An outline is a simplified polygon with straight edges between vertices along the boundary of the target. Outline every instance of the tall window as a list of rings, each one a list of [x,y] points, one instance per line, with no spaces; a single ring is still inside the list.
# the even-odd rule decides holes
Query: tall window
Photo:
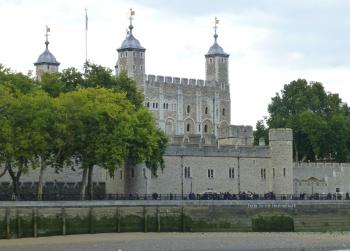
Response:
[[[146,174],[146,170],[147,169],[143,168],[143,176],[146,180],[147,177]]]
[[[273,178],[275,178],[275,168],[273,168]]]
[[[225,108],[223,108],[222,110],[222,114],[224,117],[225,113]]]
[[[205,107],[205,114],[208,114],[208,107]]]
[[[286,177],[286,168],[283,168],[283,176]]]
[[[229,177],[230,179],[234,179],[235,173],[234,172],[234,168],[229,168]]]
[[[185,177],[186,178],[190,178],[191,176],[191,171],[190,167],[185,167],[184,173]]]
[[[134,172],[134,168],[131,168],[131,177],[134,177],[135,173]]]
[[[123,171],[121,169],[120,174],[120,178],[122,181],[123,177]]]
[[[187,124],[187,126],[186,131],[189,132],[190,130],[190,124]]]
[[[208,126],[206,124],[204,127],[204,132],[207,133],[208,131]]]
[[[208,178],[214,178],[213,171],[213,169],[208,169]]]
[[[266,169],[262,168],[261,169],[260,173],[261,175],[261,179],[265,180],[266,178]]]
[[[187,108],[187,113],[190,113],[190,105],[188,105]]]

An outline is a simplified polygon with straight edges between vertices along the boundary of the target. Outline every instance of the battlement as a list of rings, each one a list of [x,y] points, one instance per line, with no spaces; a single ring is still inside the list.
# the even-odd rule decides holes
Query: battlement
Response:
[[[292,129],[288,128],[275,128],[269,130],[269,141],[293,141],[293,133]]]
[[[195,144],[186,144],[182,145],[168,145],[167,150],[166,148],[165,156],[195,156],[210,157],[208,156],[215,157],[236,157],[257,158],[270,158],[270,148],[267,146],[223,146],[219,147],[214,145],[205,145],[200,147]]]
[[[187,78],[183,78],[167,76],[155,75],[147,74],[149,75],[145,75],[145,79],[146,83],[150,83],[151,84],[155,83],[164,84],[169,84],[187,86],[198,86],[203,87],[201,86],[206,86],[208,82],[202,79],[196,79],[190,78],[192,79]]]

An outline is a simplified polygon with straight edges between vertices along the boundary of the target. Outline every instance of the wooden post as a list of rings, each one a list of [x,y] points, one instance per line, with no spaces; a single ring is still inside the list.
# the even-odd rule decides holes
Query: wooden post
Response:
[[[147,214],[146,207],[143,207],[143,211],[144,221],[144,231],[146,234],[147,230]]]
[[[118,206],[116,209],[116,232],[118,232],[119,234],[120,230],[120,212]]]
[[[7,208],[5,213],[6,215],[5,214],[6,226],[6,236],[9,240],[11,237],[10,221],[10,208]]]
[[[182,226],[181,224],[182,230],[182,232],[185,232],[185,223],[184,210],[184,206],[182,206],[181,209],[181,222]]]
[[[159,208],[157,205],[157,232],[160,232],[161,229],[160,224],[160,215]]]
[[[21,218],[18,207],[16,211],[17,225],[17,238],[21,238],[22,233],[21,224]]]
[[[90,228],[90,233],[93,234],[94,232],[94,213],[93,208],[90,208],[89,211]]]
[[[66,212],[64,206],[61,210],[62,224],[62,235],[66,235]]]
[[[33,237],[38,237],[38,233],[37,229],[38,231],[37,220],[37,214],[38,214],[37,210],[38,210],[37,208],[33,208],[33,212],[32,210],[33,216]]]

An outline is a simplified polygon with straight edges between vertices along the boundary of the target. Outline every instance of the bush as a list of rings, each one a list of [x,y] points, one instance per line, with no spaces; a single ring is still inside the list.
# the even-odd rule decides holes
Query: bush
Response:
[[[281,215],[277,215],[275,216],[259,216],[259,217],[252,220],[252,231],[259,232],[293,232],[294,230],[294,222],[292,217]]]

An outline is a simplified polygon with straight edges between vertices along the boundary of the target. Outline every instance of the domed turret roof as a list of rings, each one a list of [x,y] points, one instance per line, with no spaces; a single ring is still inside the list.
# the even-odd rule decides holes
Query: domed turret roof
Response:
[[[123,42],[120,48],[118,48],[118,52],[119,50],[132,49],[141,50],[145,50],[145,48],[141,46],[140,42],[134,37],[131,31],[129,31],[127,36]]]
[[[214,55],[223,56],[229,56],[229,54],[225,53],[222,47],[215,41],[213,45],[210,48],[207,54],[205,55],[208,56],[216,56]]]
[[[44,52],[38,57],[38,60],[33,64],[36,65],[45,64],[54,65],[58,65],[60,64],[56,59],[54,55],[49,51],[48,46],[49,42],[47,41],[44,43],[46,44],[46,48]]]
[[[208,52],[205,56],[218,56],[229,57],[229,54],[225,53],[223,49],[217,42],[218,35],[217,32],[217,26],[219,22],[219,21],[216,16],[215,18],[214,35],[214,43],[210,48]]]

